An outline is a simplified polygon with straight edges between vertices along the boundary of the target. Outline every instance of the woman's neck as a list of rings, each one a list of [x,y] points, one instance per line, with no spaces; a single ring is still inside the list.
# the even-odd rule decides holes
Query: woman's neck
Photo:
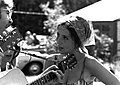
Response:
[[[77,60],[82,59],[84,57],[84,53],[82,52],[80,48],[78,48],[74,50],[74,53],[73,53]]]

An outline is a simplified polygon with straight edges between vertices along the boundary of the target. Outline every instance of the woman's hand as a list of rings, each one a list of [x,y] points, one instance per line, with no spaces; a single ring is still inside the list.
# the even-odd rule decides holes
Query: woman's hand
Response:
[[[12,59],[14,51],[10,50],[8,50],[4,52],[4,57],[3,61],[10,62],[11,58]]]
[[[51,84],[60,83],[61,82],[64,75],[62,72],[63,71],[60,71],[56,65],[53,65],[49,67],[40,75],[42,76],[47,75],[45,74],[51,73],[55,76],[53,77],[57,77],[55,78],[51,81],[50,80],[49,84],[53,83]]]

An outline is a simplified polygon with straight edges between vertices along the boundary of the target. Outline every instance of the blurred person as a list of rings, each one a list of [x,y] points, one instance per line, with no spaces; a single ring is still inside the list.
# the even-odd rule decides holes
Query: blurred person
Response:
[[[89,22],[82,18],[77,16],[72,16],[68,19],[64,21],[59,23],[57,27],[58,31],[57,32],[57,41],[60,54],[61,54],[68,59],[69,59],[70,56],[76,57],[74,58],[77,59],[73,61],[78,63],[71,69],[67,68],[69,67],[69,64],[66,68],[68,69],[66,69],[62,78],[61,81],[55,81],[58,83],[54,85],[93,85],[93,82],[95,78],[97,78],[101,81],[106,85],[120,85],[120,82],[117,77],[103,66],[97,59],[90,55],[88,53],[87,49],[85,47],[87,42],[88,45],[86,46],[89,46],[89,42],[92,41],[93,41],[94,38],[89,38],[92,36],[91,34],[93,30],[91,30],[90,22]],[[61,69],[59,66],[60,63],[58,62],[64,61],[64,58],[59,58],[60,56],[56,57],[51,57],[47,59],[49,59],[57,61],[56,63],[54,62],[49,61],[45,61],[45,65],[44,69],[46,69],[55,64]],[[63,62],[63,68],[66,63],[66,66],[68,62],[74,62],[69,60],[68,61],[67,63]],[[52,83],[49,85],[53,85]]]
[[[12,10],[14,5],[13,6],[13,1],[11,0],[0,0],[0,12],[1,10],[0,17],[0,34],[8,27],[13,23],[11,22],[13,22],[11,18],[12,14]]]
[[[13,22],[11,18],[12,14],[12,10],[14,6],[13,0],[0,0],[0,35],[2,35],[3,31],[9,27],[11,26],[12,22]],[[9,60],[10,62],[11,57],[9,56],[12,56],[12,53],[15,53],[10,50],[8,50],[4,52],[2,48],[0,50],[0,57],[1,61],[0,59],[1,63],[0,61],[1,67],[1,71],[7,70],[6,69],[6,65]]]
[[[33,45],[33,42],[34,38],[31,32],[29,31],[26,32],[25,40],[28,46],[29,45]]]
[[[23,48],[23,50],[30,49],[34,49],[35,48],[36,49],[40,47],[40,41],[37,39],[36,34],[37,33],[33,33],[33,34],[29,31],[27,31],[25,36],[25,40],[21,41],[19,44],[22,50]]]
[[[33,45],[35,46],[40,44],[40,43],[36,36],[37,36],[36,33],[33,33],[34,40],[33,41]]]

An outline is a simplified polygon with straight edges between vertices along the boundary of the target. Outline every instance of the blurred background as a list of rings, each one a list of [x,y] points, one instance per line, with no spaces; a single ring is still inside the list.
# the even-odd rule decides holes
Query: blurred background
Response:
[[[98,1],[100,0],[14,0],[15,7],[14,8],[13,16],[12,16],[14,21],[13,25],[18,27],[23,36],[25,35],[25,32],[29,30],[30,31],[33,33],[35,33],[41,35],[41,34],[44,35],[50,35],[49,30],[50,29],[44,26],[46,25],[48,21],[49,22],[53,20],[55,20],[61,16],[63,16],[73,12],[77,10],[85,7]],[[51,23],[53,22],[49,23],[49,26]]]

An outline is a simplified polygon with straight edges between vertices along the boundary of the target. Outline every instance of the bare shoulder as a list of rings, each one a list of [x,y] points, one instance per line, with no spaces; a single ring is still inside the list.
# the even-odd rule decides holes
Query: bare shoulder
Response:
[[[86,55],[85,66],[89,68],[96,67],[100,65],[101,67],[102,63],[101,63],[94,57],[87,54],[86,53],[85,57]]]
[[[98,62],[98,60],[94,57],[90,55],[86,54],[85,53],[86,60],[88,64],[94,62]]]
[[[88,71],[93,75],[98,78],[98,79],[104,83],[106,84],[104,85],[120,85],[120,81],[119,80],[116,76],[103,66],[103,64],[99,62],[96,58],[92,57],[93,56],[86,55],[85,66]]]

